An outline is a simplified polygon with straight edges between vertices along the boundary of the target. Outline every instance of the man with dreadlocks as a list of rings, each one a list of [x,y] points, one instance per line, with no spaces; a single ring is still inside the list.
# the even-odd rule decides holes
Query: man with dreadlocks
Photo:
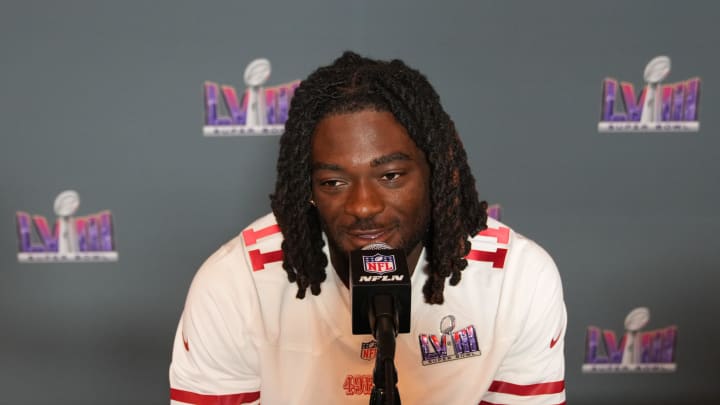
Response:
[[[411,333],[398,335],[395,359],[400,396],[405,404],[564,404],[564,342],[566,315],[559,273],[549,255],[536,244],[486,215],[487,204],[479,201],[463,147],[453,124],[425,76],[400,61],[376,61],[347,52],[334,62],[313,72],[296,90],[280,145],[275,193],[271,195],[272,213],[256,221],[207,260],[193,280],[175,339],[170,375],[171,404],[367,404],[372,386],[372,371],[376,345],[371,336],[352,335],[348,283],[348,254],[375,241],[406,250],[412,275]]]

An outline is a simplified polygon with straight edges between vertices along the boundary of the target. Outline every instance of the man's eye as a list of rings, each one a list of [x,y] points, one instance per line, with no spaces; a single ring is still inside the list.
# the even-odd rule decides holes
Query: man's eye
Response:
[[[383,180],[389,181],[393,181],[398,179],[401,175],[400,173],[394,172],[390,172],[392,173],[387,173],[382,176]]]
[[[319,183],[323,186],[328,187],[337,187],[341,185],[341,182],[338,180],[326,180]]]

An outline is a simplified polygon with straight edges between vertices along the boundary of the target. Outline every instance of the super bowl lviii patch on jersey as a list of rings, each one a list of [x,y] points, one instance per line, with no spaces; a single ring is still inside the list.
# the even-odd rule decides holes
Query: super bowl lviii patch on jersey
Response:
[[[452,315],[447,315],[441,319],[439,336],[434,334],[419,334],[419,340],[420,350],[423,365],[429,365],[466,358],[473,357],[482,355],[478,343],[475,328],[471,325],[455,330],[455,317]]]

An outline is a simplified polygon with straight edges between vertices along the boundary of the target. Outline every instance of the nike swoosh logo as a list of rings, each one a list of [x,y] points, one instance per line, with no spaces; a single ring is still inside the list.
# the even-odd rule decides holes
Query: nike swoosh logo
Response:
[[[185,350],[189,352],[189,343],[187,339],[185,337],[183,333],[182,340],[183,338],[183,342],[185,349]]]
[[[560,339],[560,334],[561,336],[562,331],[558,334],[557,338],[551,339],[550,346],[549,346],[551,350],[554,346],[555,346]]]

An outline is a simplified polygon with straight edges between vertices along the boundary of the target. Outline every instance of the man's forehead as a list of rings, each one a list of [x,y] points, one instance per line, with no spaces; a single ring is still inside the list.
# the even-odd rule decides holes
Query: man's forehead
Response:
[[[353,148],[357,144],[368,142],[377,142],[385,144],[409,144],[416,148],[415,142],[410,136],[406,128],[395,117],[392,113],[386,111],[366,110],[328,115],[321,119],[316,125],[310,138],[311,144],[315,145],[318,138],[322,138],[321,145],[330,143],[334,146],[339,147]]]
[[[409,161],[414,160],[409,154],[402,152],[396,152],[379,156],[370,160],[369,167],[376,167],[396,161]],[[336,171],[343,170],[343,166],[341,164],[318,161],[313,158],[312,167],[313,170],[334,170]]]

